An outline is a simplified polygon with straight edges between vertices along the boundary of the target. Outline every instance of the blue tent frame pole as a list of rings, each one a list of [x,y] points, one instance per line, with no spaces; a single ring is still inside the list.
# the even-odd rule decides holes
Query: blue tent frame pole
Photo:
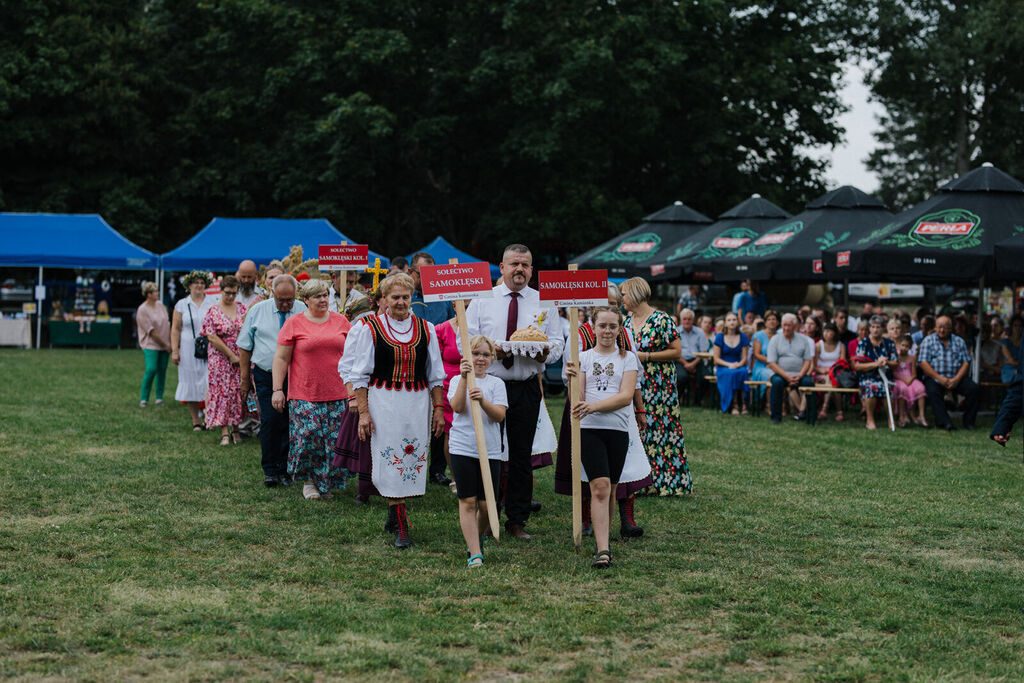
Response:
[[[36,329],[36,348],[37,350],[41,348],[41,328],[43,308],[43,299],[38,297],[38,293],[42,290],[37,289],[37,301],[36,320],[37,324]],[[43,288],[43,266],[39,266],[38,275],[38,286]]]

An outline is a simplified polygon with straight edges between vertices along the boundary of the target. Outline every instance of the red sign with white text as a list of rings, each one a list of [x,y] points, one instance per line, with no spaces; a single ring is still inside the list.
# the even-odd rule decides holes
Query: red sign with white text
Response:
[[[665,273],[665,264],[655,264],[650,266],[651,275],[656,276]]]
[[[425,265],[420,266],[420,272],[424,302],[432,302],[481,298],[493,296],[493,289],[490,277],[490,265],[485,262],[474,262],[462,264]]]
[[[323,271],[362,270],[368,266],[368,245],[318,245],[318,270]]]
[[[814,259],[812,263],[812,269],[814,273],[818,274],[823,273],[823,264],[822,259]]]
[[[546,306],[569,307],[580,307],[608,305],[608,283],[607,270],[577,270],[575,271],[540,271],[538,275],[538,287],[541,304]]]
[[[844,267],[850,265],[851,251],[843,251],[837,253],[837,267]]]

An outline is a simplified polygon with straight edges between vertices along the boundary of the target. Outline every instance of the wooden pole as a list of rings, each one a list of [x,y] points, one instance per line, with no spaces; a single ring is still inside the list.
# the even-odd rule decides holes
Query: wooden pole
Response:
[[[493,484],[491,479],[489,459],[483,425],[482,409],[478,400],[468,401],[473,422],[486,504],[491,533],[495,541],[500,541],[500,527],[497,506]],[[465,302],[460,299],[454,302],[463,356],[472,365],[472,350],[470,346],[470,337],[465,312]],[[466,388],[467,392],[477,387],[475,374],[472,370],[466,378]],[[458,258],[451,258],[449,264],[458,264]]]
[[[339,273],[339,285],[338,294],[339,298],[338,311],[341,315],[344,315],[347,301],[347,270],[335,271],[335,272]],[[347,245],[347,241],[342,241],[340,245]]]
[[[572,530],[574,546],[579,550],[582,545],[582,505],[581,482],[582,473],[581,458],[581,443],[580,420],[575,414],[571,413],[571,454],[572,498]],[[569,336],[571,353],[570,359],[579,372],[579,355],[580,351],[578,311],[577,307],[568,307],[570,329]],[[579,376],[569,377],[568,398],[570,411],[575,404],[583,399],[580,392],[581,385]],[[571,272],[577,270],[577,264],[569,264],[568,268]]]

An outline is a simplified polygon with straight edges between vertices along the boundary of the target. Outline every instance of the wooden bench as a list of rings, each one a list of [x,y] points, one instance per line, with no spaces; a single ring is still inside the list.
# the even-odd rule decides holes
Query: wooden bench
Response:
[[[751,394],[751,414],[756,417],[761,414],[761,399],[762,397],[759,392],[752,391],[755,388],[765,388],[765,394],[770,387],[771,383],[770,381],[761,381],[747,380],[744,384],[752,389]]]

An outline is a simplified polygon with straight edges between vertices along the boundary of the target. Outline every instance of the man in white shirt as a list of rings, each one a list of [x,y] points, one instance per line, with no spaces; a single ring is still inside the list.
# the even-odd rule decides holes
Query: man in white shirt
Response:
[[[248,259],[241,261],[236,272],[236,276],[240,283],[239,290],[236,300],[241,303],[248,309],[259,294],[256,287],[256,283],[258,275],[258,270],[254,261]]]
[[[356,288],[358,282],[360,271],[352,270],[346,271],[332,271],[331,274],[332,285],[329,290],[329,310],[344,315],[347,308],[360,299],[365,298],[365,294]],[[340,301],[340,286],[342,273],[346,279],[346,300],[343,305]]]
[[[531,453],[541,402],[540,376],[545,365],[554,363],[561,357],[563,346],[562,328],[555,308],[541,308],[538,292],[527,285],[533,274],[532,255],[527,246],[513,243],[505,249],[500,267],[503,281],[494,288],[494,298],[475,299],[466,310],[469,334],[482,334],[496,341],[508,340],[513,331],[535,324],[548,336],[551,348],[538,358],[506,355],[499,349],[488,373],[505,381],[508,402],[505,423],[509,470],[505,494],[506,530],[510,535],[523,540],[530,540],[524,528],[529,518],[533,484]],[[544,312],[543,322],[537,325],[537,317]]]

